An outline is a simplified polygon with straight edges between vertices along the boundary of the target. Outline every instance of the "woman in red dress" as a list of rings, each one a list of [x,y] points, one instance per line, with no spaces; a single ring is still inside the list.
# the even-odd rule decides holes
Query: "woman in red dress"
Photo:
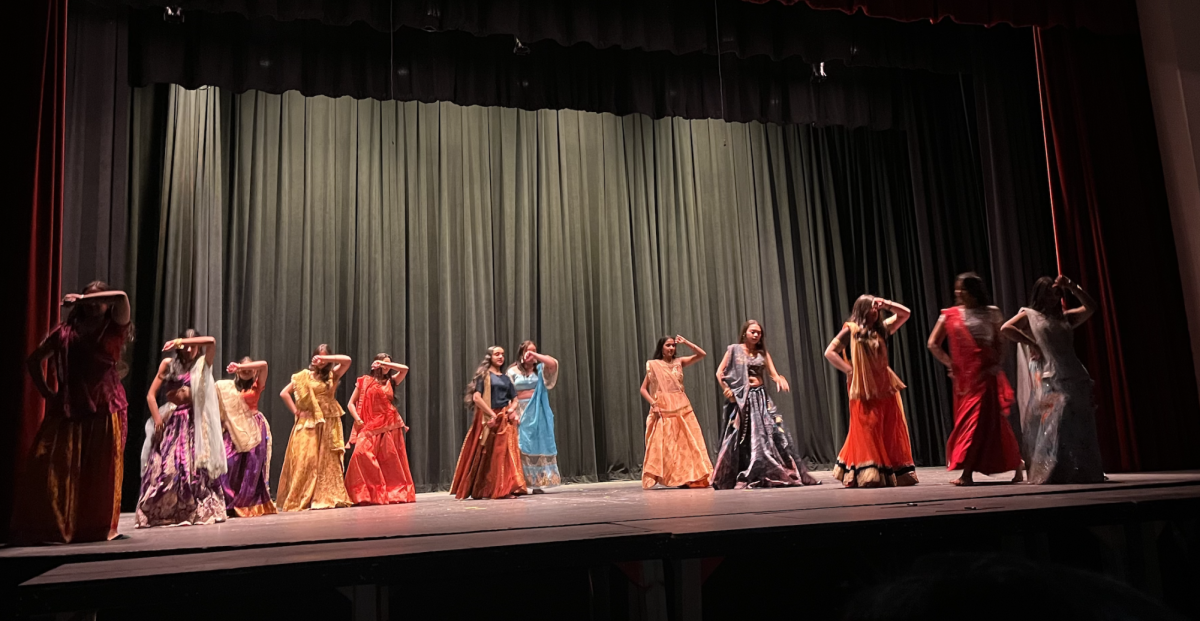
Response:
[[[1013,392],[1000,366],[1002,355],[1000,332],[1003,321],[1001,311],[992,305],[980,277],[971,271],[957,277],[955,287],[956,306],[943,310],[926,344],[936,358],[949,369],[953,382],[954,428],[946,443],[947,470],[963,470],[961,477],[951,482],[956,485],[972,485],[975,471],[987,475],[1015,471],[1014,483],[1022,479],[1020,451],[1014,433],[1005,418],[1013,401]],[[947,337],[950,343],[949,354],[942,346]]]
[[[451,492],[457,498],[493,499],[508,498],[527,493],[519,445],[517,392],[510,379],[503,371],[505,353],[503,348],[495,346],[488,348],[487,353],[466,389],[465,401],[467,406],[474,409],[475,415],[462,448],[453,479]]]
[[[404,435],[407,428],[393,403],[394,389],[405,377],[409,369],[405,365],[392,362],[389,354],[381,353],[376,355],[369,374],[358,378],[355,389],[350,398],[347,408],[356,422],[349,441],[355,447],[347,469],[345,481],[348,493],[354,504],[395,504],[415,501],[415,491],[408,463]]]
[[[71,309],[65,321],[55,328],[29,357],[27,363],[34,385],[47,402],[44,417],[29,453],[30,457],[17,489],[12,538],[13,544],[68,543],[103,541],[116,538],[122,487],[124,447],[127,435],[127,401],[120,377],[120,356],[131,332],[129,303],[124,291],[111,291],[104,282],[91,282],[81,294],[67,294],[61,304]],[[42,364],[50,358],[58,390],[51,390]]]

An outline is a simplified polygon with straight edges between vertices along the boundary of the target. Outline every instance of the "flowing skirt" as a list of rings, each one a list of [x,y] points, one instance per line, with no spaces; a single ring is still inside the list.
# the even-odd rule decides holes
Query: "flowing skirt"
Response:
[[[1040,390],[1035,392],[1022,420],[1028,475],[1031,483],[1091,483],[1102,482],[1104,478],[1096,429],[1092,393],[1093,383],[1088,377],[1058,383],[1050,378],[1042,380]]]
[[[809,485],[818,483],[807,471],[795,443],[763,386],[749,389],[743,410],[734,402],[727,401],[723,410],[728,422],[714,471],[712,486],[717,489],[733,489]]]
[[[956,393],[954,407],[954,428],[947,441],[947,470],[967,470],[988,475],[1020,469],[1021,459],[1019,445],[1006,417],[1012,402],[1012,390],[1003,374],[996,374],[985,378],[964,395]]]
[[[833,474],[847,487],[887,487],[915,485],[918,481],[912,456],[906,422],[899,393],[871,400],[851,399],[849,429],[845,443],[839,455]]]
[[[561,478],[557,463],[557,450],[554,432],[554,419],[552,411],[547,407],[541,407],[536,399],[526,399],[518,402],[519,424],[519,443],[524,477],[529,488],[540,489],[561,485]]]
[[[669,393],[659,393],[655,399],[660,414],[649,414],[646,424],[646,453],[643,465],[642,482],[643,488],[649,489],[658,484],[668,487],[686,486],[696,488],[710,486],[713,469],[701,430],[691,405],[684,392]]]
[[[232,512],[240,517],[252,517],[277,513],[275,505],[271,499],[269,489],[269,473],[271,457],[271,437],[265,417],[260,413],[256,413],[253,418],[259,429],[261,440],[254,448],[246,452],[238,452],[227,431],[223,435],[228,471],[219,478],[225,497],[227,512]]]
[[[415,502],[415,490],[407,458],[403,429],[398,428],[371,435],[359,434],[347,468],[345,481],[348,493],[354,504],[390,504]]]
[[[194,410],[189,406],[181,406],[168,415],[163,423],[161,437],[151,439],[136,512],[136,527],[209,524],[224,521],[226,517],[225,497],[218,478],[210,476],[207,470],[196,468],[193,463],[194,453],[193,425],[191,419]],[[153,425],[147,425],[148,432]]]
[[[523,474],[517,428],[503,416],[493,429],[483,422],[483,414],[477,409],[473,423],[464,442],[455,473],[451,492],[457,498],[494,499],[527,493],[526,484]]]
[[[344,450],[341,419],[337,417],[326,418],[324,422],[310,427],[305,425],[310,420],[301,415],[296,420],[290,436],[280,477],[277,496],[277,508],[281,511],[297,511],[352,506],[344,483],[342,465]]]
[[[117,536],[123,473],[124,429],[125,412],[102,413],[70,419],[56,413],[48,412],[37,433],[15,500],[12,543],[18,545],[49,543],[76,543],[111,540]]]

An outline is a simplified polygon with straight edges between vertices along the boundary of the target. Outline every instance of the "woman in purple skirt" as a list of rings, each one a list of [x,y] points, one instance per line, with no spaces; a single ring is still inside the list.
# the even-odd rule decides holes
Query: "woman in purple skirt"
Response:
[[[269,493],[269,475],[272,442],[269,427],[264,416],[258,409],[258,403],[268,375],[267,361],[254,361],[247,356],[238,361],[229,363],[225,371],[235,375],[234,379],[216,381],[216,390],[220,400],[227,473],[220,478],[228,515],[242,517],[251,517],[278,513]]]

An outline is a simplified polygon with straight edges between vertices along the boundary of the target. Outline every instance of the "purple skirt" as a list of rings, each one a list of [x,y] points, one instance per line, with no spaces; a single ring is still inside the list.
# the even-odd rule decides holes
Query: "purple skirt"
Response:
[[[192,468],[194,440],[190,406],[186,405],[178,408],[164,421],[160,439],[152,443],[142,478],[135,524],[140,527],[214,523],[225,520],[225,502],[219,483],[204,470]]]
[[[265,418],[259,411],[254,418],[259,430],[261,442],[248,452],[238,452],[233,444],[227,431],[223,435],[228,471],[219,478],[228,511],[240,517],[250,517],[278,513],[270,496],[269,489],[270,450],[271,440]]]

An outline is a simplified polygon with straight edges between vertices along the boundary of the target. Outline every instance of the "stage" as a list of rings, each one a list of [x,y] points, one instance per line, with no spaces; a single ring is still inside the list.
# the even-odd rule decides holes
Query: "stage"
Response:
[[[104,543],[0,549],[5,586],[21,615],[119,606],[135,592],[147,606],[156,598],[170,599],[173,585],[186,583],[190,591],[235,590],[250,585],[303,583],[339,587],[421,582],[442,572],[460,576],[508,571],[585,572],[589,597],[597,598],[597,570],[618,564],[634,584],[654,580],[629,573],[630,564],[676,575],[668,581],[677,592],[689,570],[700,583],[713,569],[697,560],[788,554],[800,566],[820,568],[829,551],[865,545],[910,549],[946,549],[948,541],[968,541],[971,546],[1025,553],[1033,534],[1084,528],[1104,539],[1104,528],[1115,527],[1126,540],[1130,525],[1161,524],[1200,516],[1200,472],[1115,474],[1105,484],[1044,486],[1002,484],[1010,477],[979,477],[972,488],[945,484],[954,476],[939,468],[924,468],[918,487],[844,490],[827,472],[814,473],[824,484],[815,487],[732,491],[666,489],[642,490],[638,481],[566,485],[547,493],[500,501],[457,501],[445,492],[420,494],[416,503],[293,513],[230,521],[212,526],[135,529],[131,513],[122,516],[121,540]],[[606,596],[606,602],[591,604],[589,610],[609,609]]]

